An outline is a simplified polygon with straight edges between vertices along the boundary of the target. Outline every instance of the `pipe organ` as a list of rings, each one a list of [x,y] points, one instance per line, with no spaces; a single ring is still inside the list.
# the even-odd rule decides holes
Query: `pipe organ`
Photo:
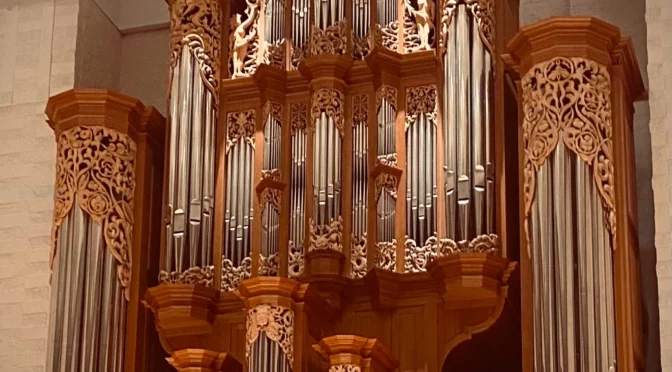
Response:
[[[53,315],[49,358],[52,369],[147,370],[161,348],[171,356],[165,360],[179,371],[335,371],[454,370],[470,359],[474,368],[549,371],[636,370],[641,363],[641,331],[638,325],[637,260],[632,171],[632,102],[643,90],[632,48],[614,27],[592,18],[554,19],[521,29],[502,54],[517,22],[514,0],[472,0],[170,0],[171,44],[164,170],[155,159],[160,118],[128,98],[107,99],[116,111],[100,120],[100,96],[82,92],[93,123],[112,122],[102,128],[83,121],[61,97],[50,103],[60,148],[56,195]],[[486,358],[479,357],[483,340],[499,346]],[[140,298],[154,318],[156,333],[140,308]]]

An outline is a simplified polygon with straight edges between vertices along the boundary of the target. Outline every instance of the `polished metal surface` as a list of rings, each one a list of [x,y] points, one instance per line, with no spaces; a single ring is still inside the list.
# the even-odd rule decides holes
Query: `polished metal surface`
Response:
[[[250,353],[248,358],[249,372],[291,372],[292,368],[290,363],[279,344],[269,339],[265,332],[260,332],[259,336],[250,348]]]
[[[471,131],[471,122],[470,118],[471,106],[469,101],[470,73],[470,53],[469,43],[470,37],[467,10],[465,5],[460,5],[457,12],[456,27],[456,82],[457,110],[457,136],[456,140],[457,154],[457,197],[458,203],[457,224],[458,240],[464,240],[468,239],[473,212],[471,210],[471,160],[472,156]]]
[[[360,239],[366,231],[367,221],[367,196],[368,174],[367,160],[368,158],[368,130],[366,122],[355,122],[353,129],[353,153],[352,188],[353,192],[352,205],[352,235]]]
[[[418,114],[408,128],[406,133],[407,177],[407,206],[408,210],[406,223],[407,227],[406,235],[418,245],[423,245],[429,237],[435,235],[436,204],[436,159],[434,154],[436,146],[436,140],[435,136],[436,130],[434,120],[429,113]]]
[[[302,247],[305,235],[305,209],[304,205],[305,191],[305,159],[306,134],[304,129],[297,129],[292,137],[292,157],[291,180],[291,211],[290,234],[290,240],[298,247]]]
[[[377,0],[377,15],[378,25],[385,26],[398,19],[398,0]]]

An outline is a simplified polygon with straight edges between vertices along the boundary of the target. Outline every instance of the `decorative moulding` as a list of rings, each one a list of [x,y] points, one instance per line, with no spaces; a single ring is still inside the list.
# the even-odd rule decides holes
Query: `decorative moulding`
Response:
[[[171,357],[167,358],[168,362],[180,372],[231,372],[242,372],[242,364],[230,355],[225,353],[221,353],[202,349],[182,349],[173,353]]]
[[[313,349],[329,362],[332,369],[338,371],[334,366],[352,366],[352,370],[344,369],[339,369],[345,371],[358,370],[362,372],[392,372],[397,370],[399,364],[388,349],[378,339],[369,339],[364,337],[353,335],[336,335],[324,338],[314,345]]]

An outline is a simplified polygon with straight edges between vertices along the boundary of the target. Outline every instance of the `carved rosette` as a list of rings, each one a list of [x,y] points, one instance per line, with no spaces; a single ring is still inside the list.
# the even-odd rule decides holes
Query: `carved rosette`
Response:
[[[228,153],[230,149],[234,147],[239,141],[244,141],[254,147],[254,137],[256,117],[255,110],[246,110],[244,111],[232,112],[227,115],[227,129],[228,133],[227,140],[227,147],[226,152]]]
[[[425,50],[431,50],[434,43],[435,26],[434,23],[434,10],[435,6],[433,0],[426,0],[426,5],[419,9],[415,9],[409,0],[404,0],[404,28],[403,32],[404,42],[404,53],[410,53]]]
[[[263,331],[271,341],[278,343],[290,364],[293,365],[294,359],[293,352],[294,330],[294,313],[291,309],[280,306],[263,304],[248,310],[247,314],[246,333],[246,358],[248,360],[252,345]]]
[[[258,57],[261,49],[258,30],[260,7],[259,0],[246,0],[247,7],[243,15],[237,14],[232,16],[229,22],[230,26],[229,39],[229,57],[230,75],[232,79],[249,76],[253,75],[259,65]]]
[[[302,130],[306,128],[308,124],[308,105],[305,103],[295,103],[290,106],[291,127],[292,131],[292,135],[298,130]]]
[[[397,243],[395,238],[390,242],[381,242],[377,243],[376,266],[382,269],[390,271],[395,271],[396,265],[396,247]]]
[[[259,276],[278,276],[279,270],[279,253],[275,253],[267,257],[260,255],[259,266]]]
[[[494,0],[446,0],[443,5],[441,16],[441,35],[439,42],[442,54],[444,53],[447,42],[448,34],[448,28],[452,21],[458,4],[462,3],[466,4],[467,8],[471,11],[478,25],[479,35],[481,39],[492,55],[494,53],[495,37],[495,7]]]
[[[358,94],[353,96],[353,123],[366,123],[368,120],[368,94]]]
[[[360,366],[353,364],[338,364],[330,366],[329,372],[362,372],[362,370]]]
[[[362,237],[357,237],[353,235],[352,244],[351,258],[352,270],[352,278],[361,278],[365,276],[367,272],[367,237],[365,232]]]
[[[310,238],[309,251],[324,250],[333,250],[338,252],[342,252],[342,220],[339,215],[339,218],[331,221],[330,225],[316,225],[312,218],[310,221]]]
[[[376,109],[380,109],[384,98],[394,109],[396,112],[397,106],[397,89],[391,86],[387,85],[381,85],[378,89],[376,93]]]
[[[376,178],[375,183],[375,196],[377,201],[380,197],[384,189],[388,193],[395,199],[397,198],[397,192],[398,180],[395,176],[388,174],[384,173],[380,173]]]
[[[251,278],[251,258],[247,257],[243,259],[238,267],[235,267],[232,261],[222,256],[221,290],[227,292],[235,290],[241,281]]]
[[[283,120],[283,108],[281,104],[275,101],[269,100],[264,104],[263,113],[264,120],[268,119],[269,115],[276,120],[281,124]]]
[[[345,55],[347,52],[347,41],[346,20],[344,18],[339,22],[330,26],[323,30],[313,25],[310,40],[310,51],[311,55],[329,54],[338,55]]]
[[[299,277],[303,274],[304,262],[304,256],[302,247],[296,246],[294,242],[290,240],[289,243],[289,258],[288,262],[289,268],[288,273],[289,277],[295,279]]]
[[[131,276],[131,257],[130,253],[132,241],[134,210],[136,144],[129,136],[113,129],[97,126],[79,126],[62,132],[59,136],[57,146],[56,177],[54,203],[54,221],[52,229],[52,247],[50,255],[50,265],[52,269],[57,248],[68,249],[68,247],[57,247],[58,230],[75,202],[96,223],[102,226],[105,245],[117,262],[117,275],[128,299],[130,295],[129,285]]]
[[[433,123],[436,124],[437,93],[435,85],[430,85],[426,86],[421,86],[408,88],[406,94],[406,130],[410,125],[410,124],[416,121],[419,115],[428,114]]]
[[[524,173],[525,229],[529,243],[528,221],[534,197],[537,172],[562,139],[564,145],[582,159],[592,169],[596,185],[602,197],[608,231],[614,234],[616,230],[613,154],[610,93],[611,89],[610,76],[606,67],[594,61],[581,58],[557,57],[536,65],[522,78],[524,159]]]
[[[200,284],[209,287],[213,287],[214,270],[214,266],[202,267],[192,267],[183,272],[168,272],[162,269],[159,274],[159,284]]]
[[[311,120],[309,123],[309,128],[314,131],[316,121],[323,112],[334,121],[335,126],[339,130],[341,137],[344,135],[344,112],[343,101],[344,103],[343,93],[335,89],[328,89],[320,89],[313,93],[312,98]]]
[[[378,164],[392,167],[396,167],[398,163],[398,158],[396,153],[392,153],[390,154],[382,155],[378,155],[376,159],[376,164]]]
[[[218,91],[220,76],[220,66],[221,54],[220,49],[222,28],[220,2],[216,0],[172,0],[170,4],[171,44],[170,67],[175,68],[184,45],[189,45],[199,65],[205,84],[211,91],[217,102],[218,98]]]

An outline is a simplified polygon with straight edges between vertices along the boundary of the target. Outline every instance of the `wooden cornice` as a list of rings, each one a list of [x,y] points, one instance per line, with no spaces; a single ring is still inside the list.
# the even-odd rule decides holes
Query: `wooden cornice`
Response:
[[[436,75],[438,60],[433,50],[406,54],[401,54],[382,47],[374,47],[365,60],[373,74],[375,86],[388,85],[398,88],[401,84],[410,85],[429,84],[436,83]]]
[[[287,90],[287,71],[264,64],[262,64],[257,69],[255,73],[252,77],[256,84],[261,96],[262,101],[266,101],[270,99],[277,101],[280,103],[284,103]]]
[[[167,358],[168,362],[180,372],[238,372],[242,372],[242,364],[229,354],[201,349],[182,349],[184,350],[175,351],[170,358]]]
[[[353,335],[336,335],[324,338],[314,345],[313,349],[329,362],[331,366],[342,364],[351,365],[355,365],[361,367],[363,372],[394,372],[398,367],[399,363],[392,356],[391,352],[377,339],[369,339],[364,337]]]
[[[352,59],[348,56],[329,54],[321,54],[306,58],[299,66],[299,70],[305,79],[309,80],[310,90],[327,89],[337,89],[344,92],[346,87],[345,79],[350,69],[353,65]]]
[[[631,99],[635,101],[648,99],[646,92],[645,86],[637,59],[631,37],[623,37],[614,50],[612,54],[612,62],[615,68],[617,66],[622,69],[624,79],[628,82],[626,87],[627,88]]]
[[[610,68],[612,60],[612,53],[622,39],[618,28],[608,23],[593,17],[553,17],[521,28],[508,43],[507,48],[509,54],[503,57],[509,68],[513,70],[518,76],[522,76],[535,65],[555,57],[561,56],[569,58],[578,57],[591,59]]]
[[[229,106],[232,106],[242,103],[249,104],[247,105],[254,104],[260,100],[260,90],[255,80],[251,77],[242,77],[244,78],[232,79],[223,79],[221,85],[221,96],[223,107],[225,111],[234,111],[234,106],[229,110],[228,110]],[[235,106],[235,110],[242,109],[244,108]]]
[[[144,106],[140,100],[111,90],[103,89],[71,89],[49,98],[45,112],[48,118],[47,122],[54,131],[57,139],[62,131],[78,126],[104,126],[129,135],[134,141],[139,142],[142,136],[147,135],[149,139],[154,145],[163,146],[165,133],[165,118],[154,108],[150,106]]]

